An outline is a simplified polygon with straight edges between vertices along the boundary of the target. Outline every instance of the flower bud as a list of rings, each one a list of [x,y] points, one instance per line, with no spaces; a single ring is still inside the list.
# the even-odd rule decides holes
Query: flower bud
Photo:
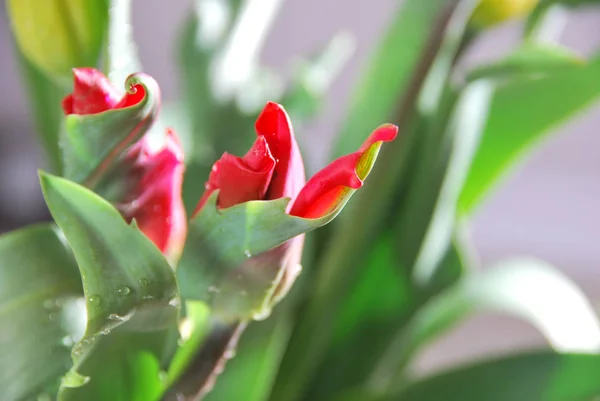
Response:
[[[108,17],[107,1],[103,0],[43,0],[8,0],[7,4],[12,30],[19,48],[25,57],[38,68],[51,77],[62,79],[71,78],[71,69],[75,67],[96,66],[107,29]]]
[[[479,27],[488,27],[506,21],[506,20],[518,18],[523,16],[530,12],[537,4],[539,0],[481,0],[474,12],[472,18],[472,23]]]

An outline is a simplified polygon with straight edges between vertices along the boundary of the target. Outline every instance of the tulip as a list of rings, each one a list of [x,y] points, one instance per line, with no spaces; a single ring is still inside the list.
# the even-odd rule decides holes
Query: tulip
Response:
[[[112,109],[116,109],[128,107],[138,103],[145,97],[145,91],[143,86],[138,84],[132,87],[123,97],[108,79],[98,70],[91,68],[73,68],[74,82],[74,87],[73,92],[65,97],[62,102],[62,107],[65,115],[74,114],[82,115],[97,114]]]
[[[72,67],[93,66],[97,64],[108,25],[108,9],[107,2],[103,0],[72,0],[68,1],[58,0],[8,0],[7,7],[11,25],[17,43],[24,56],[38,68],[51,77],[58,78],[62,81],[68,78]]]
[[[373,132],[357,152],[341,157],[319,172],[306,183],[303,163],[290,121],[282,106],[269,102],[258,118],[255,126],[258,137],[249,151],[242,158],[226,153],[214,164],[205,187],[206,189],[197,206],[194,215],[201,210],[212,193],[218,189],[217,207],[224,209],[244,202],[256,200],[271,200],[287,197],[292,199],[287,208],[287,213],[293,216],[311,219],[323,217],[334,209],[345,197],[349,190],[360,188],[368,173],[360,167],[371,162],[373,146],[377,148],[384,142],[393,140],[397,134],[398,128],[392,124],[383,125]],[[283,270],[271,303],[275,302],[285,295],[298,274],[302,247],[303,236],[301,235],[262,255],[253,256],[247,263],[252,270],[262,269],[267,265],[275,265]]]
[[[109,166],[102,170],[102,176],[95,181],[94,189],[114,204],[128,222],[134,221],[142,232],[155,244],[170,262],[174,265],[182,252],[187,230],[186,216],[181,194],[184,170],[182,147],[174,131],[168,129],[163,147],[157,150],[153,147],[149,135],[142,136],[137,142],[127,146],[132,134],[126,132],[124,143],[116,145],[116,149],[121,151],[122,155],[109,154],[100,164]],[[74,79],[74,88],[72,93],[65,97],[62,103],[63,110],[66,115],[92,116],[137,105],[144,99],[146,92],[142,84],[133,85],[126,94],[121,94],[101,72],[91,68],[73,69]]]
[[[518,18],[523,16],[530,12],[537,4],[540,0],[481,0],[473,13],[472,20],[473,24],[480,27],[489,27],[508,20]]]
[[[165,144],[162,149],[154,150],[147,135],[130,149],[125,159],[127,163],[131,163],[129,167],[130,174],[129,179],[134,182],[132,189],[128,191],[125,198],[117,207],[128,222],[135,220],[139,228],[160,250],[170,262],[174,265],[181,255],[187,232],[186,214],[181,195],[182,184],[185,167],[183,161],[183,149],[174,131],[168,129]]]

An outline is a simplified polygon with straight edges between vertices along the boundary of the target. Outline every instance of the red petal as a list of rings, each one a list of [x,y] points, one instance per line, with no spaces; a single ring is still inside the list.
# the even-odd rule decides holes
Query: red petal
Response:
[[[264,137],[258,137],[253,146],[243,158],[226,153],[214,165],[206,185],[206,190],[198,204],[195,213],[202,207],[212,192],[219,188],[218,207],[227,208],[246,201],[263,199],[269,187],[275,166],[275,161]]]
[[[166,256],[176,258],[182,251],[187,230],[185,210],[181,196],[184,169],[182,148],[174,131],[168,130],[165,147],[156,153],[151,153],[145,138],[131,151],[139,153],[136,167],[142,174],[130,198],[132,207],[124,214],[128,221],[135,219],[140,229]]]
[[[282,106],[269,101],[257,119],[255,126],[258,135],[265,137],[269,148],[276,162],[272,180],[266,195],[266,199],[277,199],[283,197],[295,198],[305,182],[304,168],[302,158],[297,144],[295,140],[291,123],[287,114]]]
[[[357,152],[339,158],[326,167],[315,174],[307,183],[294,201],[288,214],[305,218],[319,218],[332,211],[339,204],[350,189],[357,189],[361,187],[372,166],[374,160],[364,160],[362,156],[369,155],[368,151],[374,146],[378,146],[383,142],[391,141],[397,136],[398,128],[389,123],[378,128],[370,135]],[[369,165],[361,165],[364,161]]]
[[[71,114],[83,115],[100,113],[111,109],[127,107],[136,104],[144,98],[145,92],[142,85],[135,85],[121,98],[120,93],[104,75],[98,70],[91,68],[73,68],[74,78],[74,88],[73,93],[68,95],[63,99],[62,104],[63,110],[66,115]]]

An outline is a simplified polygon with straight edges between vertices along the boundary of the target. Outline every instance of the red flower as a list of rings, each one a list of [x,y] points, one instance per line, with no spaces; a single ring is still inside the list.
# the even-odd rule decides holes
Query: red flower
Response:
[[[288,116],[282,106],[269,102],[258,118],[256,125],[258,137],[250,151],[242,158],[225,153],[214,165],[206,186],[206,190],[198,204],[195,214],[199,211],[213,191],[219,189],[218,207],[225,208],[244,202],[254,200],[270,200],[289,196],[292,200],[288,207],[288,214],[305,218],[319,218],[332,211],[348,190],[362,187],[364,177],[360,177],[357,172],[362,157],[373,147],[394,139],[399,131],[395,125],[387,124],[376,129],[367,139],[357,152],[341,157],[316,174],[305,184],[303,163]]]
[[[100,113],[112,109],[128,107],[138,103],[145,97],[145,91],[143,85],[136,85],[131,88],[131,93],[126,93],[122,98],[117,90],[108,79],[99,71],[92,68],[74,68],[74,88],[73,93],[68,95],[63,99],[62,104],[63,110],[66,115],[73,114],[83,115]]]
[[[182,149],[174,131],[167,131],[165,147],[157,151],[153,150],[147,136],[143,137],[129,148],[124,155],[117,159],[115,167],[103,173],[102,181],[107,187],[116,188],[121,192],[117,194],[115,203],[128,223],[134,219],[142,232],[173,262],[179,257],[183,247],[187,230],[186,216],[181,196],[184,169]],[[140,84],[134,85],[122,96],[109,80],[101,72],[91,68],[74,68],[74,92],[65,97],[62,104],[65,114],[89,115],[136,105],[145,98],[145,87]]]
[[[382,142],[394,139],[398,130],[396,126],[386,124],[375,130],[357,152],[340,158],[316,174],[306,184],[302,159],[295,139],[290,121],[283,107],[275,103],[268,103],[258,118],[255,126],[258,137],[249,152],[241,158],[226,153],[214,164],[207,183],[205,192],[201,198],[194,213],[197,214],[215,190],[220,190],[216,205],[221,208],[227,208],[243,202],[255,200],[271,200],[287,197],[291,198],[287,212],[291,215],[306,218],[319,218],[334,210],[341,203],[345,201],[348,190],[360,188],[372,164],[372,158]],[[304,236],[300,235],[269,251],[251,258],[244,262],[244,266],[239,272],[249,270],[248,277],[260,277],[256,270],[263,272],[268,271],[271,279],[266,281],[276,285],[268,304],[273,305],[287,293],[300,271],[300,261]],[[240,280],[244,280],[245,275],[239,274]]]
[[[134,219],[140,229],[161,251],[169,261],[174,262],[179,258],[183,249],[187,232],[187,224],[185,210],[181,196],[181,192],[185,167],[183,161],[183,151],[180,143],[174,131],[168,129],[165,146],[157,151],[152,149],[147,135],[129,150],[126,158],[133,166],[130,177],[134,178],[135,183],[125,199],[118,207],[126,220],[130,222]]]

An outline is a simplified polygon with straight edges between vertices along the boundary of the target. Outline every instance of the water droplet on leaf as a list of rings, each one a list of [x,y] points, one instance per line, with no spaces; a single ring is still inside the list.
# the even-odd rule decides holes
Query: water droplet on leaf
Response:
[[[68,335],[64,337],[63,337],[61,341],[64,346],[67,347],[72,347],[74,343],[74,341],[72,337]]]
[[[109,320],[118,321],[125,321],[126,319],[126,317],[116,314],[109,314],[108,318]]]
[[[244,251],[244,255],[248,258],[250,258],[252,256],[251,252],[247,249],[245,250]]]
[[[91,295],[88,297],[88,301],[93,307],[98,308],[102,305],[102,298],[98,295]]]
[[[121,295],[125,296],[130,294],[132,289],[127,286],[122,286],[117,289],[118,294]]]

